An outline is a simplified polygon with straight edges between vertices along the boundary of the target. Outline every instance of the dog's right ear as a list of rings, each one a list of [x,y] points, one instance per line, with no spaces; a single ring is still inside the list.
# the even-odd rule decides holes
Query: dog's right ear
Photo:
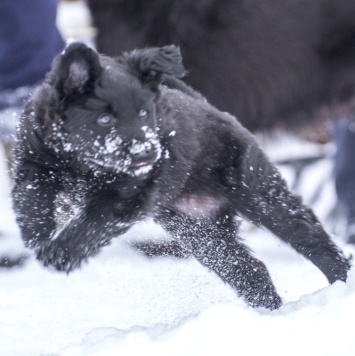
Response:
[[[159,85],[163,80],[164,75],[181,78],[185,75],[185,70],[182,61],[182,57],[179,48],[173,45],[168,46],[148,48],[137,50],[123,54],[118,60],[126,64],[131,72],[140,80],[142,84],[148,86],[152,91],[157,91]]]
[[[102,70],[99,59],[99,55],[92,49],[82,43],[73,43],[68,45],[62,54],[57,57],[52,72],[52,76],[53,84],[59,96],[60,100],[68,100],[70,101],[82,95],[89,94],[92,90],[96,80],[100,77]]]

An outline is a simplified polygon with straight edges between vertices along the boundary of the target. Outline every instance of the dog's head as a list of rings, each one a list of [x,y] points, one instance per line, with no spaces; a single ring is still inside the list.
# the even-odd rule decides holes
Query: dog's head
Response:
[[[127,53],[115,59],[101,56],[84,44],[75,43],[68,46],[64,52],[56,58],[48,80],[55,98],[56,113],[49,124],[51,135],[52,145],[57,151],[73,157],[80,163],[98,174],[107,172],[137,176],[143,175],[151,170],[162,154],[156,126],[156,107],[159,95],[159,85],[166,75],[181,77],[185,74],[179,48],[172,46],[157,48],[148,48]]]

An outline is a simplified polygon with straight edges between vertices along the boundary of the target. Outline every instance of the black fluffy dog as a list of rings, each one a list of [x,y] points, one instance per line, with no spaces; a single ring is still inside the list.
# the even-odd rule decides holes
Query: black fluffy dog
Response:
[[[96,44],[99,52],[112,56],[137,48],[174,44],[180,46],[186,68],[190,71],[186,78],[187,82],[204,95],[215,106],[236,116],[244,126],[253,131],[278,127],[297,128],[302,124],[344,116],[354,108],[355,68],[355,1],[349,0],[161,0],[87,0],[97,32]]]
[[[225,282],[231,285],[250,305],[275,309],[282,304],[263,263],[255,258],[237,236],[238,224],[236,217],[242,216],[270,230],[317,266],[332,283],[338,280],[346,281],[349,262],[331,240],[313,213],[289,192],[279,173],[262,152],[253,137],[233,116],[219,111],[208,103],[203,97],[179,80],[185,73],[179,50],[173,46],[132,51],[114,59],[103,57],[81,43],[71,44],[57,59],[43,86],[37,91],[25,109],[19,126],[16,150],[15,185],[13,191],[14,206],[25,243],[36,252],[38,258],[47,266],[69,272],[94,255],[114,237],[126,231],[136,222],[151,216],[167,230],[176,245],[213,271]],[[55,223],[55,199],[63,193],[69,196],[76,213],[61,229]]]

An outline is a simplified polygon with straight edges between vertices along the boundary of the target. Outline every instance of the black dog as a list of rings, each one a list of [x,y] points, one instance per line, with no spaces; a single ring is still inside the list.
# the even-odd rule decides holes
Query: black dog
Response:
[[[132,51],[115,59],[103,57],[84,45],[76,43],[71,45],[57,59],[43,86],[37,91],[25,109],[18,132],[16,150],[15,185],[13,191],[14,206],[25,243],[34,250],[43,264],[68,272],[80,266],[81,262],[94,255],[114,237],[126,231],[136,222],[147,217],[152,217],[162,225],[181,249],[194,256],[200,263],[214,271],[223,281],[231,285],[250,305],[275,309],[282,304],[263,263],[254,258],[237,236],[238,224],[235,217],[242,216],[269,229],[317,266],[332,283],[338,280],[346,281],[349,262],[330,239],[313,213],[289,192],[279,173],[262,152],[251,134],[233,117],[214,108],[199,94],[178,79],[185,74],[179,50],[173,46]],[[75,215],[63,228],[58,228],[55,219],[55,199],[62,193],[68,194],[74,207]]]
[[[186,68],[190,71],[186,78],[187,82],[204,95],[215,106],[236,116],[244,126],[253,131],[278,127],[294,129],[304,124],[342,117],[354,109],[355,67],[355,2],[350,0],[256,0],[178,0],[87,0],[97,32],[96,44],[99,52],[112,56],[137,48],[174,44],[180,46]]]

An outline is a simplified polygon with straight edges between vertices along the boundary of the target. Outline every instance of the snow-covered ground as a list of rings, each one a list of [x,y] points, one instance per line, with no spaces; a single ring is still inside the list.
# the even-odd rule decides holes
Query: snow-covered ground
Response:
[[[355,271],[350,272],[348,284],[338,282],[330,287],[324,276],[311,264],[267,232],[254,229],[245,224],[243,235],[258,257],[267,264],[275,284],[285,303],[278,312],[250,308],[213,274],[205,269],[192,259],[178,260],[167,258],[148,259],[131,249],[128,243],[130,239],[164,237],[164,232],[152,222],[147,221],[138,225],[122,238],[118,239],[81,269],[69,275],[59,273],[43,268],[27,250],[30,257],[23,266],[10,269],[0,269],[1,296],[0,301],[0,356],[31,356],[58,355],[62,356],[117,355],[201,355],[208,352],[220,355],[248,355],[271,354],[275,356],[292,355],[329,355],[352,356],[355,352],[354,324],[355,314]],[[11,256],[24,252],[15,222],[8,195],[8,183],[2,156],[0,175],[0,232],[0,250]],[[332,161],[323,160],[305,171],[301,186],[305,193],[322,177],[329,177]],[[332,182],[329,178],[329,187],[324,189],[317,209],[320,216],[334,203],[334,193],[331,189]],[[344,244],[341,238],[334,237],[347,253],[355,253],[355,248]],[[292,156],[291,144],[287,146],[281,142],[281,153],[285,155],[285,146],[289,149]],[[292,171],[283,169],[285,176],[292,182]],[[301,149],[311,151],[305,144]],[[275,150],[270,150],[270,156],[275,155]]]
[[[13,256],[24,253],[30,255],[23,267],[0,269],[0,356],[67,356],[192,355],[215,354],[223,356],[247,355],[300,356],[350,356],[355,355],[355,270],[350,271],[348,284],[338,282],[330,287],[324,276],[311,264],[267,232],[245,225],[243,235],[258,257],[266,263],[279,293],[285,303],[277,312],[250,308],[213,274],[205,269],[192,259],[180,260],[165,258],[147,259],[130,248],[128,244],[129,239],[162,237],[165,233],[150,221],[141,223],[104,250],[81,269],[68,275],[43,268],[22,245],[9,200],[9,188],[11,184],[5,171],[4,155],[0,147],[0,256],[4,253]],[[332,161],[325,158],[304,171],[298,190],[310,202],[316,187],[325,182],[322,192],[313,205],[318,215],[325,220],[334,204],[335,198],[331,177]],[[319,148],[287,139],[287,143],[280,140],[278,145],[265,145],[271,157],[277,159],[298,155],[316,155]],[[333,236],[337,243],[349,254],[355,254],[355,247],[344,244],[340,236]],[[281,165],[282,172],[292,186],[293,171]],[[80,11],[80,4],[76,3],[70,11]],[[67,13],[62,6],[61,13]]]

